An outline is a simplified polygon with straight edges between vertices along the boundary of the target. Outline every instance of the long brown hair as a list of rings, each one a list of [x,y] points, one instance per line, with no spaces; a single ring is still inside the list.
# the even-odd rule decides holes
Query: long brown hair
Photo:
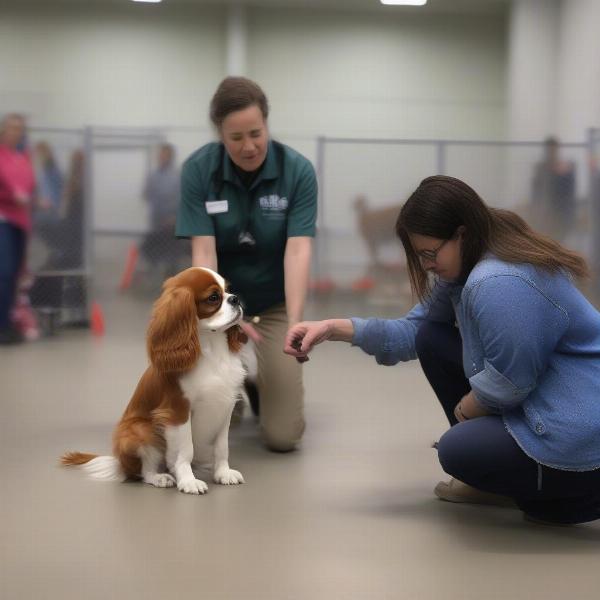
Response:
[[[586,261],[581,255],[566,248],[551,238],[534,230],[518,215],[512,211],[488,207],[472,188],[460,180],[453,177],[439,175],[425,178],[402,207],[396,225],[396,232],[405,249],[412,289],[421,301],[430,293],[430,280],[411,244],[409,234],[418,234],[448,241],[455,235],[459,227],[464,227],[461,249],[462,267],[461,280],[465,281],[469,273],[485,252],[489,251],[502,260],[511,263],[528,263],[550,272],[565,271],[578,278],[590,277]]]

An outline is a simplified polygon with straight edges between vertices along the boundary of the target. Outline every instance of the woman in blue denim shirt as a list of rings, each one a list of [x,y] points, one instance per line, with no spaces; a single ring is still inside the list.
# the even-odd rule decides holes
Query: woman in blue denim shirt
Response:
[[[351,342],[386,366],[418,358],[451,426],[438,443],[439,463],[454,479],[436,485],[435,494],[447,501],[502,504],[515,503],[531,521],[561,524],[577,523],[600,519],[600,314],[573,285],[573,278],[584,278],[589,274],[584,259],[555,241],[532,230],[516,213],[487,207],[474,190],[456,178],[437,176],[425,179],[402,207],[395,229],[405,248],[411,284],[420,301],[403,319],[335,319],[297,324],[288,334],[285,351],[303,361],[314,346],[326,340]]]

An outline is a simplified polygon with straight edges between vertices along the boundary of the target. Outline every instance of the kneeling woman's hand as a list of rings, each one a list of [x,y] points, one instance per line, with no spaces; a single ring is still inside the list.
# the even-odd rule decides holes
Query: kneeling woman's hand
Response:
[[[291,327],[288,331],[285,340],[284,352],[301,360],[306,360],[309,352],[318,344],[326,340],[341,341],[351,341],[353,336],[353,327],[352,322],[348,319],[331,319],[320,321],[308,321],[299,323]]]
[[[454,414],[458,421],[460,422],[491,414],[480,405],[473,391],[468,392],[456,406],[454,410]]]

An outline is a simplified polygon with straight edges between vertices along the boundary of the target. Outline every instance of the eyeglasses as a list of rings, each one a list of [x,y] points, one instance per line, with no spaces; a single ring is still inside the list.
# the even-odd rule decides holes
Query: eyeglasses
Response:
[[[435,263],[437,260],[437,256],[446,243],[448,243],[452,238],[441,241],[443,242],[440,245],[433,249],[423,250],[416,252],[416,254],[421,261],[426,261]]]

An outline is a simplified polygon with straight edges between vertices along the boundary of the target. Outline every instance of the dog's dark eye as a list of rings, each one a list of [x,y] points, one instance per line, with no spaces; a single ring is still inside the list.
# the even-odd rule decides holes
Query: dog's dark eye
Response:
[[[220,300],[220,295],[216,293],[212,293],[207,299],[208,302],[211,303],[218,303]]]

